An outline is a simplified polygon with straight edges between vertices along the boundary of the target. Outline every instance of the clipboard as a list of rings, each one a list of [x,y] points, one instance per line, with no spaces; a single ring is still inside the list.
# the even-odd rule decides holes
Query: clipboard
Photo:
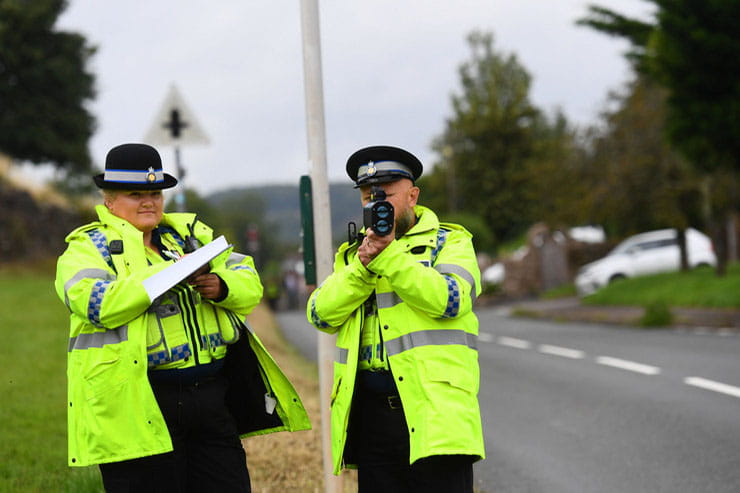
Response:
[[[172,287],[179,283],[203,266],[228,249],[231,245],[228,244],[224,236],[220,236],[214,240],[177,261],[172,265],[154,274],[143,281],[143,284],[149,297],[152,302]]]

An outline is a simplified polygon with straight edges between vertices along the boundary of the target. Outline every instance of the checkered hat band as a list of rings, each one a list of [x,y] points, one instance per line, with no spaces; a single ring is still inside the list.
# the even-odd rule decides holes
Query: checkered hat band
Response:
[[[106,170],[104,174],[104,180],[107,182],[130,183],[162,183],[164,180],[164,174],[162,169],[156,170],[138,170],[134,171],[130,170]],[[149,174],[154,174],[154,181],[149,178]]]
[[[362,179],[374,176],[381,176],[391,174],[399,174],[404,175],[413,180],[413,174],[407,166],[399,162],[393,161],[381,161],[379,162],[373,162],[363,165],[358,168],[358,173],[357,180],[362,180]]]

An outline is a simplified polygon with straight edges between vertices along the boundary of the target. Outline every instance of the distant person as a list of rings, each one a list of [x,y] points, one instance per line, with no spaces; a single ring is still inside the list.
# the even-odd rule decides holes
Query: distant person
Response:
[[[299,308],[299,275],[294,271],[289,271],[285,274],[284,281],[285,292],[287,293],[288,305],[288,310],[294,310]]]
[[[74,230],[67,238],[68,247],[58,260],[55,288],[70,311],[70,336],[68,348],[68,437],[70,466],[98,465],[107,492],[251,492],[249,473],[240,437],[272,431],[307,429],[311,426],[297,394],[255,335],[245,325],[244,317],[260,302],[263,288],[251,258],[229,250],[152,302],[142,282],[151,275],[175,264],[181,257],[213,239],[212,230],[189,213],[163,214],[163,190],[175,186],[178,180],[163,171],[160,156],[154,148],[143,144],[124,144],[109,150],[104,173],[92,177],[103,193],[104,204],[96,207],[98,220]]]
[[[317,329],[338,335],[331,409],[334,472],[338,475],[343,467],[358,467],[359,492],[387,492],[473,492],[473,462],[484,458],[484,445],[478,399],[479,371],[477,347],[478,321],[471,308],[480,287],[480,275],[470,234],[460,225],[441,223],[432,210],[416,204],[421,190],[414,184],[422,172],[422,163],[409,152],[395,147],[376,146],[358,150],[347,160],[346,171],[359,189],[363,206],[376,198],[378,186],[395,209],[394,230],[384,237],[371,228],[364,230],[357,240],[341,244],[335,257],[334,272],[311,294],[307,306],[308,319]]]

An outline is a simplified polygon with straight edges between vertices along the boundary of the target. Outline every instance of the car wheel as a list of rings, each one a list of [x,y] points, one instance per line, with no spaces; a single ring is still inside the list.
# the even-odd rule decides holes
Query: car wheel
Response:
[[[626,276],[623,274],[620,273],[612,275],[609,279],[609,282],[610,284],[617,280],[626,279]]]

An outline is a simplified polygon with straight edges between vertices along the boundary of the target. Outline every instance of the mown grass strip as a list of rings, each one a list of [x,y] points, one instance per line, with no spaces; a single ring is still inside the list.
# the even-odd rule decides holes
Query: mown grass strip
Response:
[[[734,263],[729,266],[727,274],[722,277],[717,276],[714,270],[709,268],[701,268],[686,272],[659,274],[616,281],[593,294],[584,298],[582,303],[596,305],[628,305],[647,306],[651,304],[663,304],[674,307],[740,308],[740,263]]]

